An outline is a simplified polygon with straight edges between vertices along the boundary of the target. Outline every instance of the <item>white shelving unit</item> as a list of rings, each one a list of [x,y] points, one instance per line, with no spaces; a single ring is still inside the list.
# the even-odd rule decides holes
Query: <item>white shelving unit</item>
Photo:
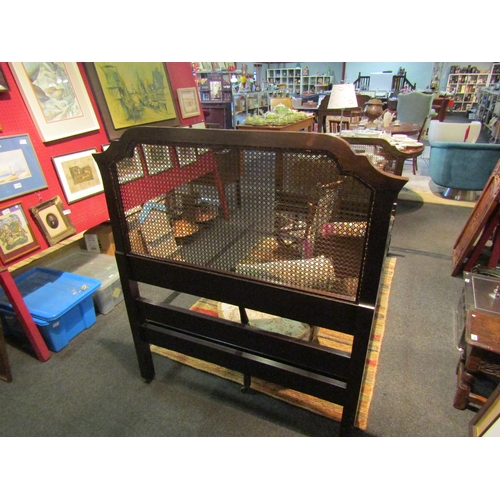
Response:
[[[285,90],[291,95],[300,95],[302,92],[302,70],[300,67],[290,68],[267,69],[267,79],[269,83],[274,85],[277,89],[281,85],[285,85]]]
[[[494,63],[491,68],[490,72],[478,73],[449,73],[446,91],[454,94],[454,102],[453,111],[461,111],[459,112],[469,111],[474,105],[478,104],[480,91],[496,84],[500,82],[500,63]]]
[[[330,84],[333,83],[333,75],[324,74],[322,75],[302,75],[302,87],[301,94],[320,93],[325,92]]]
[[[459,112],[465,112],[470,110],[477,101],[477,92],[488,85],[489,73],[451,73],[448,77],[448,79],[446,91],[454,95],[454,104],[452,110]]]
[[[491,134],[491,142],[498,142],[500,139],[500,91],[496,91],[489,88],[484,88],[479,90],[478,99],[478,106],[476,116],[490,132]]]

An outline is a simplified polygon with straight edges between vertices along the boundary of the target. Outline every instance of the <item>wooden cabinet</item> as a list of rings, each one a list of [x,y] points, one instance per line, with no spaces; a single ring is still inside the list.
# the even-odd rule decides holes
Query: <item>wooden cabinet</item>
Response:
[[[233,129],[232,102],[213,101],[202,101],[202,106],[205,116],[206,127],[210,128]]]
[[[207,128],[216,128],[229,129],[233,128],[232,99],[232,88],[229,73],[225,72],[205,73],[199,71],[197,76],[199,93],[202,106],[205,116],[205,120]]]
[[[228,102],[232,101],[232,90],[229,73],[200,73],[198,76],[198,84],[200,95],[200,99],[202,102],[207,101],[217,101]]]

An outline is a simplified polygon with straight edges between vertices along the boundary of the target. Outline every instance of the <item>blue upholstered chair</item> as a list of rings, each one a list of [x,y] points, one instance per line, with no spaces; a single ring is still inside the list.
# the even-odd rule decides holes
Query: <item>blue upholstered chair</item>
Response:
[[[398,95],[397,112],[397,119],[402,122],[412,123],[420,125],[420,129],[417,138],[420,139],[426,127],[428,120],[430,120],[432,116],[432,108],[433,94],[428,94],[420,92],[410,92],[412,93]],[[417,162],[415,157],[413,160],[413,174],[415,174],[417,169]]]
[[[485,186],[496,164],[500,158],[500,144],[452,142],[430,142],[429,175],[434,183],[445,188],[443,196],[459,200],[475,200],[478,195],[477,191],[481,191]]]

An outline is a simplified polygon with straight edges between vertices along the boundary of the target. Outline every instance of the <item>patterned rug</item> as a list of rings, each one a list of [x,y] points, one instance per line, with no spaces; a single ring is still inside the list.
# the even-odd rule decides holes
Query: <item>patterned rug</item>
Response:
[[[376,310],[374,325],[369,344],[368,353],[362,385],[360,401],[355,422],[356,427],[364,431],[367,427],[370,407],[373,396],[382,342],[384,335],[391,286],[396,263],[396,257],[388,257],[385,263],[382,278],[379,304]],[[339,422],[342,416],[342,407],[333,403],[261,380],[252,377],[252,389]],[[214,364],[203,361],[156,346],[151,346],[152,352],[166,357],[189,366],[224,378],[243,385],[243,375]],[[352,337],[342,333],[320,328],[318,336],[320,344],[350,352],[352,345]],[[218,316],[218,302],[206,299],[200,299],[190,309],[212,316]]]

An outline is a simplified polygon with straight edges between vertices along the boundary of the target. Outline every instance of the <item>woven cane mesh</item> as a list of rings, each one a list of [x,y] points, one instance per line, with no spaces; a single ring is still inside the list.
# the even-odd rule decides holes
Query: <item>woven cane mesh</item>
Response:
[[[292,150],[241,149],[234,147],[208,148],[193,144],[179,146],[143,144],[136,146],[132,157],[119,161],[112,173],[120,190],[120,198],[126,218],[125,239],[130,251],[137,254],[199,266],[213,270],[247,276],[256,279],[352,300],[356,299],[367,246],[367,232],[372,206],[373,192],[357,178],[342,170],[336,158],[329,153]]]
[[[384,150],[381,146],[375,145],[365,145],[351,144],[351,149],[357,154],[366,155],[374,166],[379,169],[389,173],[396,174],[397,176],[396,165],[396,159],[388,152]]]

